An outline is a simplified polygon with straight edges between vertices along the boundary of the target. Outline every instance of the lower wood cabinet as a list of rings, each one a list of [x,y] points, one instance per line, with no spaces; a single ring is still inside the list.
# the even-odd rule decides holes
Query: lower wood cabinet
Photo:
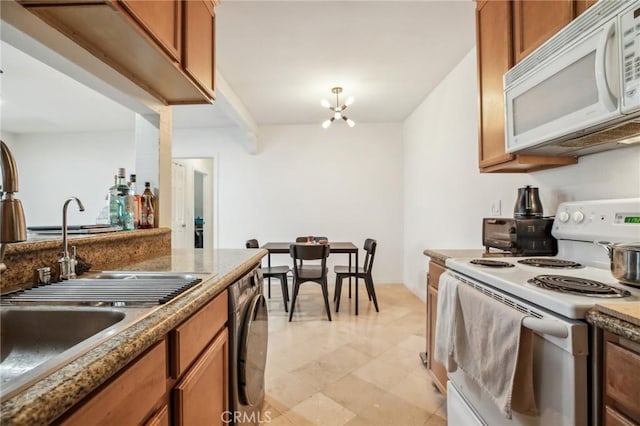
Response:
[[[228,370],[229,362],[228,333],[226,327],[218,335],[199,358],[195,364],[174,388],[175,425],[224,425],[224,413],[228,408]]]
[[[157,343],[65,415],[59,422],[64,425],[125,425],[144,424],[149,426],[180,425],[222,425],[227,418],[224,413],[229,410],[229,345],[227,324],[228,314],[228,296],[225,290],[171,331]]]
[[[447,375],[446,368],[441,364],[434,360],[435,338],[435,331],[437,315],[438,285],[440,277],[445,270],[444,267],[433,261],[429,262],[429,270],[427,284],[427,364],[430,374],[435,385],[441,393],[446,394],[446,389]]]
[[[640,405],[639,401],[640,389],[640,344],[629,341],[605,331],[603,341],[604,362],[603,371],[603,381],[604,385],[603,394],[603,422],[604,426],[623,425],[640,425]]]
[[[65,419],[61,423],[65,425],[73,425],[84,426],[90,423],[94,425],[112,425],[141,424],[160,406],[166,393],[167,381],[167,341],[163,339],[135,361],[123,371],[92,395]]]
[[[170,426],[171,422],[170,419],[170,415],[168,405],[164,405],[161,409],[156,412],[145,424],[145,426]]]

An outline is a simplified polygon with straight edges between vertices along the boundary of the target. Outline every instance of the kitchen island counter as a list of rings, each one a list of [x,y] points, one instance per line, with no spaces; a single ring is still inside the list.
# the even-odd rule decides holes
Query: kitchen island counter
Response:
[[[154,308],[150,314],[63,367],[6,400],[1,401],[0,420],[3,425],[22,424],[48,424],[75,405],[158,341],[165,337],[167,333],[193,314],[260,262],[267,252],[263,250],[228,249],[222,250],[183,249],[174,251],[169,255],[131,264],[119,269],[125,271],[178,272],[198,273],[203,279],[202,283],[167,303]]]

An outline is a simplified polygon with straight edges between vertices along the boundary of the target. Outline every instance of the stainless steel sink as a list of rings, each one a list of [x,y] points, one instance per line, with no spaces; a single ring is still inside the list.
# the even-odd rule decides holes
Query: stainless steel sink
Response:
[[[129,326],[151,311],[151,309],[133,309],[37,306],[1,306],[0,311],[0,354],[0,394],[4,400],[10,395],[62,367],[101,343],[117,332]]]

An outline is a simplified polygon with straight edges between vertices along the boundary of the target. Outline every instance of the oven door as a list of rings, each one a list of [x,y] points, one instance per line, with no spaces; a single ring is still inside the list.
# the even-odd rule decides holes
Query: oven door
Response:
[[[588,327],[586,323],[557,316],[462,275],[455,273],[456,278],[466,285],[470,285],[483,293],[531,315],[522,324],[534,330],[533,376],[535,399],[539,414],[535,416],[524,415],[514,411],[510,420],[503,416],[488,394],[484,392],[476,382],[459,369],[447,375],[449,379],[462,397],[461,401],[469,405],[471,411],[477,414],[479,424],[498,425],[538,425],[571,426],[588,424],[589,405],[588,400],[588,371],[587,366],[588,344]]]

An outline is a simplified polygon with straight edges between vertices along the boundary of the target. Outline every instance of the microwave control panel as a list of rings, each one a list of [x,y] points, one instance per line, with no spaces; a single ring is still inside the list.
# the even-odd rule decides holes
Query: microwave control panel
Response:
[[[620,15],[620,39],[622,59],[622,74],[621,72],[623,94],[622,105],[622,112],[625,113],[638,109],[640,105],[640,6],[636,3],[635,7],[626,11]]]

